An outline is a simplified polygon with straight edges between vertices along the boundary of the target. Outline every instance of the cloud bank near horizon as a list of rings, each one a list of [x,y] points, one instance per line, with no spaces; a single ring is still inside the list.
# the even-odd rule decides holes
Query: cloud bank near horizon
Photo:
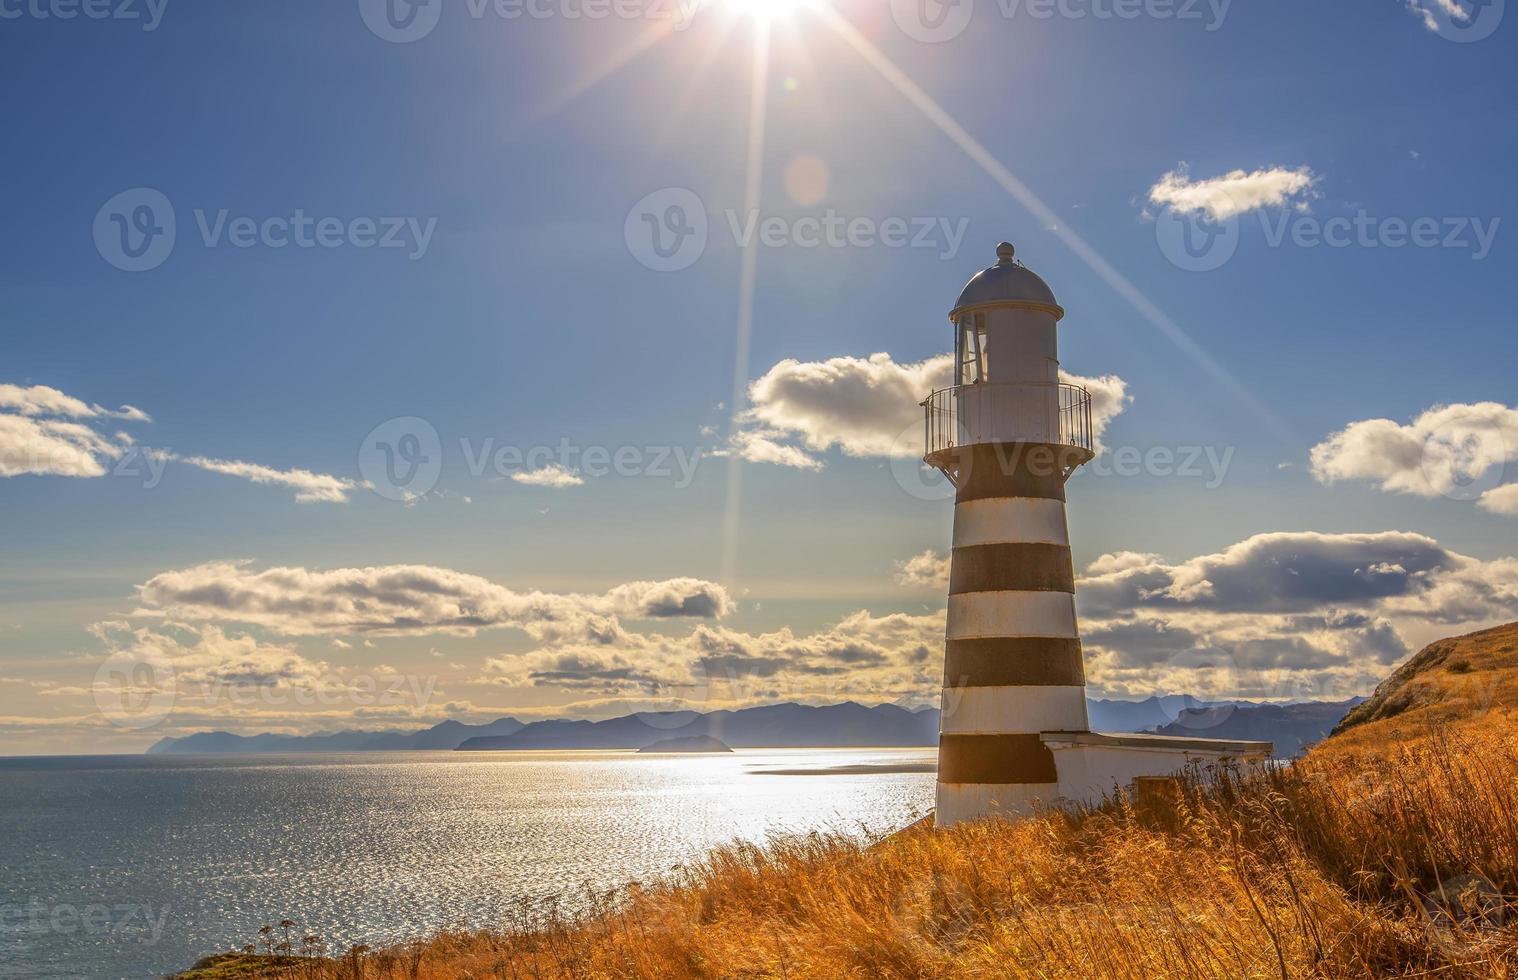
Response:
[[[403,636],[436,634],[472,636],[483,630],[513,627],[538,637],[550,637],[561,631],[582,631],[598,620],[619,616],[631,619],[721,618],[733,611],[734,603],[722,585],[694,578],[629,582],[600,595],[514,591],[482,577],[436,566],[402,565],[314,570],[301,567],[252,568],[248,562],[220,561],[157,574],[138,588],[139,614],[205,622],[229,622],[262,627],[288,636],[347,635]]]

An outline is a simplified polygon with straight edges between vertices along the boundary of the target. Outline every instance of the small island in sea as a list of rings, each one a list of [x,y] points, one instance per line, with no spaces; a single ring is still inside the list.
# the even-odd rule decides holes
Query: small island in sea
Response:
[[[675,737],[664,739],[638,749],[638,753],[730,753],[734,750],[719,739],[709,736],[702,736]]]

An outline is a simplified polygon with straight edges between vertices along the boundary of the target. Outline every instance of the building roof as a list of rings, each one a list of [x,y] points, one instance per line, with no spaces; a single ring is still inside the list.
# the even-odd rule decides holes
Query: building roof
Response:
[[[962,291],[955,305],[955,310],[992,303],[1024,303],[1055,308],[1062,317],[1063,312],[1050,288],[1042,278],[1014,259],[1015,249],[1009,242],[1002,242],[997,247],[997,263],[972,277]]]
[[[1040,734],[1041,740],[1052,748],[1075,746],[1094,746],[1162,751],[1247,756],[1270,756],[1274,750],[1273,742],[1245,740],[1161,735],[1149,733],[1104,733],[1084,732],[1044,732]]]

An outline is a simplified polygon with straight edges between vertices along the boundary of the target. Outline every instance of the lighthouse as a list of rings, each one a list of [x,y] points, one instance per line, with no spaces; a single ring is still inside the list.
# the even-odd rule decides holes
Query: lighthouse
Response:
[[[1095,457],[1090,394],[1081,387],[1060,382],[1057,333],[1065,312],[1045,281],[1019,261],[1010,242],[996,248],[996,263],[971,277],[949,313],[955,336],[953,386],[932,393],[925,402],[926,462],[944,472],[956,489],[946,630],[936,817],[938,827],[987,816],[1027,814],[1045,806],[1096,802],[1141,776],[1171,776],[1192,761],[1268,758],[1271,744],[1221,739],[1099,734],[1090,731],[1066,506],[1066,483],[1079,467]]]

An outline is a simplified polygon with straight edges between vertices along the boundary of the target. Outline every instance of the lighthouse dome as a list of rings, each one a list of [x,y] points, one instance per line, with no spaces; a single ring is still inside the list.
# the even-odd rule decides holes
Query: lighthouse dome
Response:
[[[972,277],[962,291],[955,305],[955,312],[970,307],[992,304],[1013,303],[1049,308],[1059,316],[1063,316],[1063,311],[1047,283],[1038,275],[1014,260],[1015,249],[1009,242],[1001,242],[997,248],[997,263]]]

